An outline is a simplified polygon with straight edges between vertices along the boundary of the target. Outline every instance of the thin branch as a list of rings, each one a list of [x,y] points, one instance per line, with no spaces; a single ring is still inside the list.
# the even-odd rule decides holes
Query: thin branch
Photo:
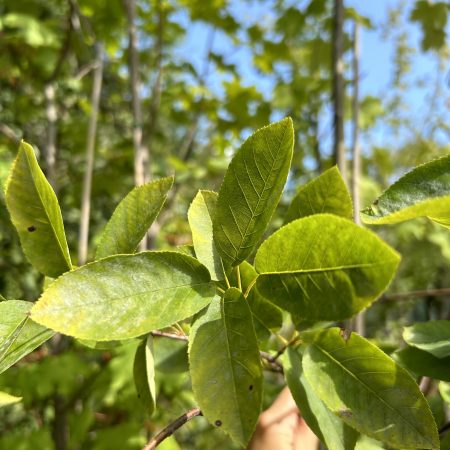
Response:
[[[86,264],[88,249],[89,228],[92,182],[94,163],[95,144],[97,132],[98,117],[103,75],[103,52],[101,44],[96,43],[96,67],[94,74],[91,97],[91,106],[92,110],[89,122],[86,149],[86,165],[84,177],[82,197],[81,214],[78,251],[78,265]]]
[[[158,445],[173,434],[177,430],[189,421],[198,416],[202,415],[200,408],[194,407],[179,417],[174,421],[167,426],[160,432],[156,436],[152,438],[146,446],[144,446],[142,450],[151,450],[155,449]]]
[[[383,295],[379,300],[383,302],[398,301],[407,300],[413,298],[417,298],[445,296],[450,296],[450,288],[440,288],[442,289],[437,289],[421,290],[413,291],[402,293],[398,293]]]
[[[19,145],[20,141],[20,136],[16,134],[14,130],[6,124],[2,122],[0,122],[0,133],[1,133],[14,143]]]
[[[184,335],[180,335],[172,333],[165,332],[159,331],[152,331],[150,334],[154,337],[163,337],[172,339],[177,340],[179,340],[187,342],[188,340],[188,336]]]
[[[262,351],[260,351],[260,357],[266,361],[272,369],[268,369],[274,372],[283,374],[284,372],[283,366],[282,366],[280,362],[275,359],[272,355],[266,352]]]

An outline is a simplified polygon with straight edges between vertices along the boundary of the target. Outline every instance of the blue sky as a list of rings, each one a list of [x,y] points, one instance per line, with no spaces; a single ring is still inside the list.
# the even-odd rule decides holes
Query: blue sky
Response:
[[[420,125],[429,102],[430,86],[435,81],[437,58],[432,52],[424,53],[420,50],[421,32],[419,25],[407,21],[414,1],[390,0],[345,0],[345,5],[353,8],[360,14],[369,18],[374,26],[373,30],[362,28],[361,33],[361,97],[370,95],[384,99],[389,97],[389,85],[393,75],[394,47],[392,37],[383,40],[381,25],[386,23],[389,9],[402,5],[402,15],[408,35],[408,44],[417,50],[412,59],[411,71],[407,77],[408,87],[404,97],[407,101],[407,114]],[[216,33],[214,39],[214,51],[227,55],[229,61],[237,64],[244,84],[257,86],[261,91],[270,93],[273,85],[269,77],[264,77],[253,69],[251,63],[252,52],[250,48],[239,46],[237,51],[230,39],[220,33]],[[189,32],[186,40],[179,48],[180,54],[189,54],[194,64],[199,68],[203,64],[211,31],[202,23],[189,25]],[[231,13],[244,23],[264,23],[269,24],[272,19],[269,8],[263,6],[264,2],[253,0],[235,0],[231,2]],[[409,138],[405,129],[399,135],[392,136],[391,131],[382,121],[367,135],[362,136],[364,147],[376,145],[381,146],[394,145]],[[450,101],[449,81],[442,80],[443,96],[438,105],[441,111],[447,107],[448,124],[450,122],[450,114],[448,106]],[[209,86],[217,92],[221,93],[223,78],[211,73],[208,82]],[[309,1],[299,0],[291,2],[301,8]],[[448,135],[438,133],[438,139],[443,142],[448,141]],[[325,150],[331,147],[330,136],[323,146]],[[187,17],[180,15],[180,20],[187,21]],[[274,0],[266,0],[265,4],[272,4]],[[329,120],[324,119],[325,126],[329,126]],[[450,23],[447,32],[450,36]],[[450,66],[447,61],[447,74]]]

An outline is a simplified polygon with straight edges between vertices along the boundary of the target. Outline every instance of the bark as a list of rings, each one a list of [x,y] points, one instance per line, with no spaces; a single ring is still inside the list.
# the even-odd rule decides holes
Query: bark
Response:
[[[127,16],[128,38],[128,49],[130,85],[132,103],[133,125],[134,166],[134,177],[135,185],[139,186],[145,183],[150,177],[149,170],[150,156],[148,148],[145,147],[142,142],[143,131],[142,126],[142,109],[140,95],[139,56],[137,46],[136,9],[135,0],[124,0],[124,4]],[[141,242],[139,248],[141,252],[147,248],[147,236],[145,236]]]
[[[81,265],[86,263],[88,251],[89,225],[91,201],[92,182],[95,151],[95,144],[97,132],[98,116],[102,83],[103,73],[102,45],[96,44],[96,66],[94,73],[91,97],[91,107],[92,109],[88,129],[86,149],[86,167],[84,176],[82,196],[81,213],[79,236],[78,255],[78,264]]]
[[[46,176],[53,188],[56,192],[56,158],[57,146],[56,142],[57,136],[57,110],[55,98],[56,95],[55,82],[51,81],[45,85],[44,90],[45,103],[46,107],[47,129],[45,152]]]
[[[333,44],[332,53],[333,65],[332,69],[333,77],[333,101],[334,147],[334,158],[345,181],[347,181],[347,176],[344,137],[344,83],[343,72],[344,68],[343,57],[343,31],[344,11],[343,0],[334,0],[333,35]]]

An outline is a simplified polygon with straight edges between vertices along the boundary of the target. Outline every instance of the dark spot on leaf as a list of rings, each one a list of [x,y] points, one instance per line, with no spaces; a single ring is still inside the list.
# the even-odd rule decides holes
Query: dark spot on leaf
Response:
[[[33,232],[37,229],[36,228],[33,224],[31,227],[30,225],[27,229],[29,232]]]
[[[373,205],[377,205],[379,203],[379,199],[376,199],[373,203]]]
[[[216,420],[215,423],[216,426],[219,427],[222,425],[222,421],[220,420]]]
[[[253,388],[253,385],[250,385],[249,388],[250,392]]]

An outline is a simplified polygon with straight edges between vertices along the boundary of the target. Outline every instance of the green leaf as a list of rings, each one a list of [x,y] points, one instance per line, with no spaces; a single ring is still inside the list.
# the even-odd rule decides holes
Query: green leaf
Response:
[[[135,385],[139,398],[150,415],[152,415],[156,408],[156,397],[155,374],[154,360],[153,341],[153,337],[150,334],[138,347],[135,355],[133,371]]]
[[[418,323],[409,327],[405,327],[403,334],[404,340],[410,345],[430,353],[438,358],[450,357],[450,321],[446,320],[436,320],[423,323]]]
[[[53,332],[33,322],[29,317],[29,312],[33,304],[31,302],[15,300],[8,300],[0,303],[0,374],[53,336]]]
[[[189,371],[188,363],[187,342],[185,341],[178,340],[161,337],[155,340],[155,369],[159,372],[168,374],[173,373],[180,373]]]
[[[190,317],[208,304],[215,294],[215,288],[205,267],[192,257],[176,252],[146,252],[134,255],[119,255],[110,257],[91,263],[65,274],[50,285],[32,309],[31,316],[35,321],[62,333],[82,339],[101,341],[127,339],[147,333],[152,330],[169,326],[176,322]]]
[[[250,310],[245,299],[239,290],[230,287],[225,293],[223,298],[216,297],[209,306],[196,320],[191,329],[189,349],[190,370],[194,395],[205,417],[210,423],[226,432],[235,441],[244,447],[248,443],[257,422],[262,402],[262,371],[259,353]]]
[[[155,180],[135,188],[120,202],[102,233],[96,253],[96,259],[104,258],[111,255],[118,254],[134,253],[136,249],[160,211],[167,197],[168,192],[172,186],[173,182],[173,177],[168,177],[157,180]]]
[[[438,386],[439,392],[442,397],[442,399],[446,402],[449,407],[450,405],[450,383],[445,383],[447,382],[440,381]]]
[[[258,340],[263,341],[269,338],[272,330],[279,329],[282,325],[282,311],[276,306],[268,301],[259,293],[254,284],[258,274],[252,265],[245,261],[238,265],[241,279],[242,292],[246,292],[250,288],[247,297],[247,301],[252,313],[255,330]],[[238,288],[237,271],[233,270],[229,276],[230,285]]]
[[[42,273],[51,277],[56,277],[72,268],[70,257],[65,235],[63,222],[58,202],[55,193],[45,177],[37,162],[33,148],[22,140],[18,154],[11,169],[6,186],[6,204],[13,223],[18,232],[24,252],[31,264]]]
[[[372,232],[356,225],[350,221],[330,214],[318,214],[301,219],[298,219],[281,228],[263,243],[256,254],[255,267],[260,274],[257,281],[257,288],[262,295],[280,307],[307,320],[340,320],[350,317],[368,306],[386,289],[396,270],[400,259],[399,255]]]
[[[450,357],[438,358],[427,352],[414,347],[407,347],[392,354],[393,359],[399,364],[418,376],[427,376],[436,379],[450,382]]]
[[[249,256],[261,238],[273,214],[281,196],[289,170],[292,157],[294,137],[292,120],[288,118],[281,121],[262,128],[249,137],[237,152],[230,164],[219,192],[213,223],[214,241],[226,267],[238,265]]]
[[[296,219],[320,213],[330,213],[350,219],[353,217],[353,208],[351,198],[344,181],[336,165],[330,169],[324,172],[318,177],[308,183],[301,188],[293,199],[286,214],[285,223],[291,222]]]
[[[210,191],[200,190],[192,202],[188,211],[188,219],[192,234],[195,252],[197,258],[201,263],[207,267],[211,275],[212,280],[224,280],[224,271],[220,257],[213,240],[213,228],[212,219],[217,200],[218,193]]]
[[[418,386],[408,373],[377,347],[353,332],[349,338],[342,336],[339,329],[335,328],[314,334],[304,335],[309,342],[303,360],[303,366],[306,378],[318,396],[337,415],[348,424],[364,434],[386,443],[395,448],[414,448],[439,449],[439,440],[436,425],[429,407]]]
[[[368,224],[391,224],[425,216],[445,226],[450,228],[450,154],[417,167],[405,175],[390,187],[368,208],[363,211],[361,216],[363,221]]]
[[[354,448],[359,434],[352,428],[345,424],[341,419],[331,412],[322,400],[317,396],[303,373],[302,360],[298,350],[289,347],[283,356],[283,364],[285,376],[287,384],[300,411],[302,416],[311,429],[327,447],[330,450],[348,450]]]
[[[19,397],[13,396],[7,393],[3,392],[0,391],[0,408],[14,404],[20,402],[22,399],[22,397]]]

